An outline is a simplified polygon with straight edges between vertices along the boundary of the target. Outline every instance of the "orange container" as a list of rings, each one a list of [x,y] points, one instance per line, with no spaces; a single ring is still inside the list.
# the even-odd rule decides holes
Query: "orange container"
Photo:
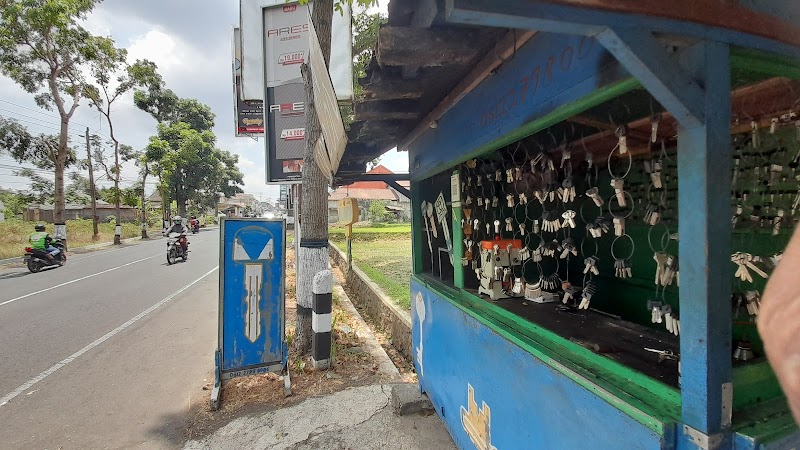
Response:
[[[500,249],[506,249],[510,244],[512,248],[518,249],[522,249],[522,240],[516,239],[497,239],[499,240],[485,241],[481,241],[481,248],[487,250],[493,250],[494,246],[498,245]]]

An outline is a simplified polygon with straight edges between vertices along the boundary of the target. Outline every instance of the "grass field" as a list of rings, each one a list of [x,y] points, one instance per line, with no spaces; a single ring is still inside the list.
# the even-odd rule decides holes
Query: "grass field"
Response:
[[[410,279],[412,271],[412,250],[410,232],[410,226],[406,225],[404,227],[388,228],[379,228],[372,231],[354,232],[353,247],[353,263],[363,271],[388,294],[396,304],[405,309],[410,309]],[[342,251],[346,253],[346,242],[343,234],[335,236],[331,230],[331,239]],[[361,228],[365,230],[370,228]]]
[[[35,222],[31,222],[15,220],[11,220],[4,222],[0,222],[0,259],[23,256],[24,249],[28,244],[28,238],[34,231]],[[68,250],[97,243],[112,242],[114,235],[114,224],[108,223],[99,223],[99,229],[100,235],[97,241],[92,241],[92,220],[68,220],[67,225],[67,240]],[[141,232],[140,225],[131,223],[122,223],[122,239],[140,236]],[[52,236],[53,232],[53,224],[47,224],[47,230]]]

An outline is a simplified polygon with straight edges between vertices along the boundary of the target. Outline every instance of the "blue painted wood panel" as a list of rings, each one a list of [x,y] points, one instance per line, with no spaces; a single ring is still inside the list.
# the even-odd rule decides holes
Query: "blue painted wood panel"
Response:
[[[285,266],[285,222],[262,219],[224,219],[221,229],[222,234],[220,280],[221,291],[220,306],[220,347],[222,351],[222,371],[229,372],[258,366],[263,367],[285,363],[286,347],[284,336],[285,299],[284,294]]]
[[[421,388],[427,393],[458,446],[462,449],[617,449],[665,449],[675,436],[663,437],[499,335],[418,282],[411,280],[414,360]]]
[[[421,179],[473,157],[472,153],[535,120],[543,117],[560,107],[590,95],[600,88],[631,77],[604,48],[592,38],[539,32],[493,75],[485,80],[442,117],[438,122],[438,127],[427,131],[409,147],[412,179]]]

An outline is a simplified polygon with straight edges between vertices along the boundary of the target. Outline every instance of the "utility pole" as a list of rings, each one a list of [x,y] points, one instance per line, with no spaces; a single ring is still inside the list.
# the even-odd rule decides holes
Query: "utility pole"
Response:
[[[99,239],[98,221],[99,217],[97,216],[96,205],[96,196],[91,153],[89,133],[89,129],[87,126],[85,135],[87,154],[87,159],[89,174],[90,192],[92,212],[93,232],[93,242]]]

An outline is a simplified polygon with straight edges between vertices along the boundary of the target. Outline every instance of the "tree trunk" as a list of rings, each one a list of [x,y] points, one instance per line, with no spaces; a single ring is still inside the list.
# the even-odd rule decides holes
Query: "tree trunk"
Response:
[[[141,231],[141,235],[142,239],[148,239],[147,227],[148,225],[148,217],[146,203],[146,181],[149,174],[149,168],[147,164],[148,163],[144,163],[143,175],[141,197],[141,201],[142,215],[141,224],[142,228]]]
[[[65,247],[67,246],[66,235],[65,210],[65,198],[64,175],[68,149],[68,133],[69,119],[62,116],[60,127],[59,145],[55,160],[55,199],[53,220],[55,225],[54,234],[55,238],[63,239]]]
[[[311,322],[313,295],[312,289],[313,277],[319,272],[328,268],[327,180],[314,159],[314,147],[321,134],[321,128],[315,108],[312,75],[308,66],[304,63],[301,68],[306,96],[306,147],[302,172],[301,237],[297,259],[297,320],[295,341],[298,354],[307,354],[311,349],[312,326]],[[326,66],[330,58],[331,26],[333,10],[333,0],[316,0],[313,5],[312,22],[319,38]]]
[[[114,245],[121,245],[121,194],[119,185],[120,177],[119,150],[119,143],[113,136],[113,128],[111,131],[115,146],[115,177],[114,181],[115,187],[115,199],[116,219],[115,228]],[[109,123],[110,125],[110,118]]]

